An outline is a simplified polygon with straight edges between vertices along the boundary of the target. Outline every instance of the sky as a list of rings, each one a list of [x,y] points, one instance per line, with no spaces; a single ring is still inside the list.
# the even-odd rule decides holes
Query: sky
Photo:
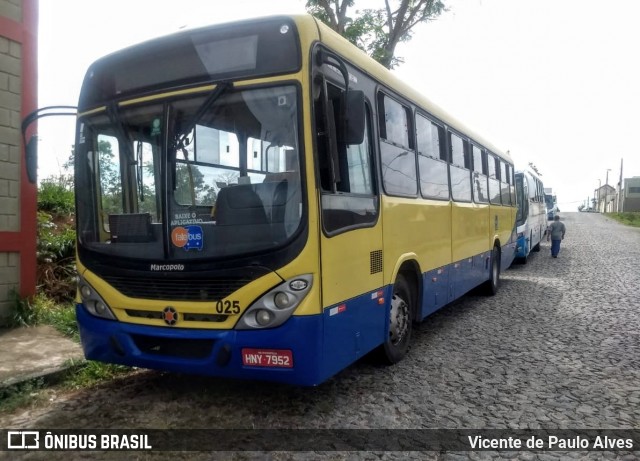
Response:
[[[544,184],[557,193],[560,211],[573,211],[607,181],[614,186],[619,182],[621,161],[624,157],[623,177],[640,176],[640,157],[635,133],[640,126],[640,61],[637,57],[640,29],[635,23],[640,15],[640,2],[632,0],[458,0],[444,0],[449,9],[436,20],[417,26],[410,41],[399,46],[395,53],[406,62],[393,71],[402,79],[501,149],[510,151],[518,170],[532,162],[541,174]],[[81,84],[88,66],[96,59],[118,49],[185,28],[271,14],[304,12],[304,0],[180,0],[40,0],[39,27],[39,107],[54,105],[76,105]],[[49,117],[39,120],[39,179],[60,173],[74,142],[74,118]],[[383,0],[355,0],[355,9],[384,4]]]

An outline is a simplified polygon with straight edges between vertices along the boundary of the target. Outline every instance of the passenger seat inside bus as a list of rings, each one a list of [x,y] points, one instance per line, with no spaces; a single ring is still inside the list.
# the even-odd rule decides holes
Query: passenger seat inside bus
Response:
[[[220,190],[217,197],[215,210],[216,226],[218,230],[218,235],[224,244],[245,243],[259,241],[271,241],[269,222],[262,201],[250,184],[224,187]]]

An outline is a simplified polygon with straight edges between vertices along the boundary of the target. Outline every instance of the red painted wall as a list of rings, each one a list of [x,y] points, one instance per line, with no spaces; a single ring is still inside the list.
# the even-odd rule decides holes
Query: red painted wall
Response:
[[[30,183],[27,177],[24,150],[25,146],[21,146],[22,151],[21,164],[20,199],[20,232],[0,232],[0,252],[18,252],[20,256],[20,295],[26,297],[34,294],[36,286],[36,219],[37,185]],[[23,13],[21,23],[9,19],[5,17],[0,17],[0,34],[5,37],[22,45],[21,57],[22,63],[22,118],[37,108],[37,44],[38,22],[38,0],[22,0]],[[35,132],[37,125],[33,123],[27,133],[27,139]]]

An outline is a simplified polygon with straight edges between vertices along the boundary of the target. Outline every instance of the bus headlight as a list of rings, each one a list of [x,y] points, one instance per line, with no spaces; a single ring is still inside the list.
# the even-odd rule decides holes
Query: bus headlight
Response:
[[[115,316],[104,300],[97,293],[82,277],[78,277],[79,291],[83,305],[88,312],[97,317],[113,320],[117,320]]]
[[[271,315],[269,311],[265,309],[260,309],[256,311],[255,315],[255,319],[257,323],[261,326],[265,326],[269,324],[271,320]]]
[[[274,296],[274,303],[277,308],[282,309],[286,309],[290,304],[290,299],[286,292],[277,292]]]
[[[80,293],[82,298],[85,299],[90,297],[92,293],[92,292],[88,285],[81,285],[80,288]]]
[[[312,285],[313,277],[311,274],[305,274],[288,280],[269,291],[255,301],[245,312],[238,322],[235,328],[240,330],[251,329],[273,328],[282,324],[289,318],[310,290]]]

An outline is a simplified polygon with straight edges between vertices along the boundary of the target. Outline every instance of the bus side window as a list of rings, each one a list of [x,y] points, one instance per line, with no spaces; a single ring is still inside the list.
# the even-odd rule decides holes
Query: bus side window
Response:
[[[510,186],[510,191],[512,207],[517,205],[515,181],[514,168],[512,164],[510,170],[511,177]]]
[[[488,193],[487,174],[485,162],[483,162],[482,150],[478,147],[474,145],[471,145],[471,154],[473,162],[473,190],[474,198],[477,203],[488,203]]]
[[[502,205],[511,205],[510,189],[509,182],[510,175],[509,170],[509,165],[502,161],[500,161],[501,181],[501,189]]]
[[[447,162],[441,158],[445,154],[445,135],[444,128],[435,124],[422,115],[416,114],[416,121],[417,146],[418,156],[418,165],[420,181],[420,187],[421,193],[424,198],[429,198],[449,200],[449,182],[447,170]]]
[[[410,109],[383,93],[378,93],[378,106],[380,133],[381,137],[380,148],[383,184],[385,191],[391,195],[416,197],[418,189],[417,182],[416,159],[413,142],[412,128],[410,122]]]
[[[451,156],[450,175],[452,198],[456,201],[471,202],[471,180],[470,176],[467,141],[454,133],[449,132],[449,141]]]
[[[491,204],[500,205],[501,203],[500,178],[499,180],[499,160],[491,154],[487,152],[487,162],[489,177],[489,198]]]

